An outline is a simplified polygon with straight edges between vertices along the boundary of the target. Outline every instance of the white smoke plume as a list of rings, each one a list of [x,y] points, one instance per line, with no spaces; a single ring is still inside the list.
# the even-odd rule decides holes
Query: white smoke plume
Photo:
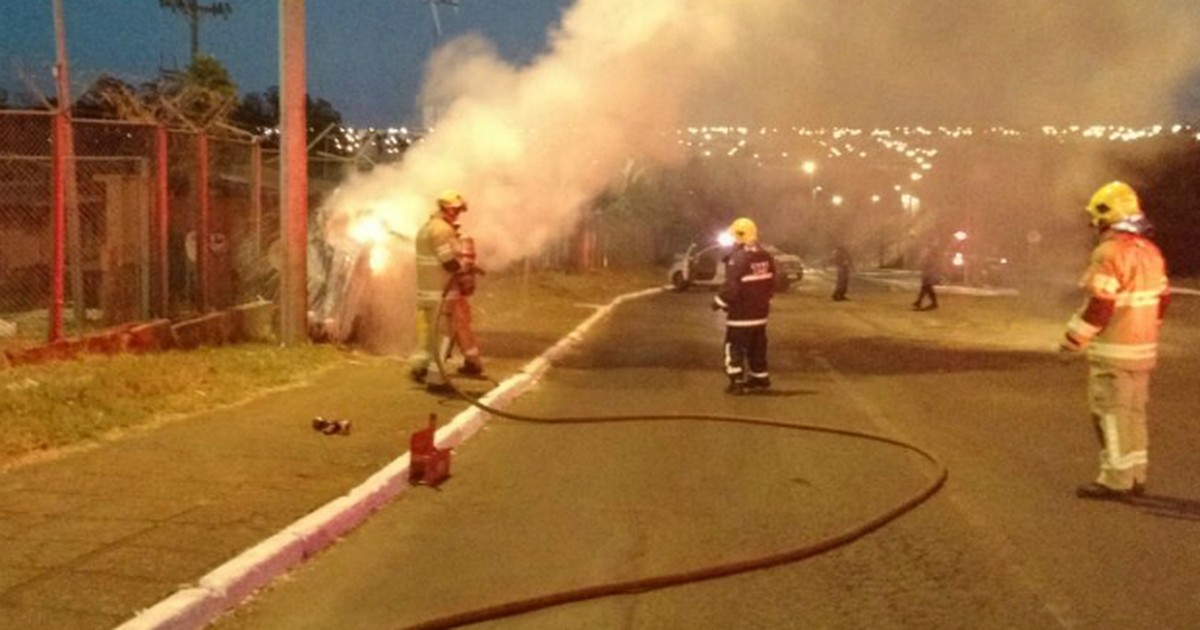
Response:
[[[674,131],[689,124],[890,126],[901,124],[1141,124],[1169,121],[1181,81],[1200,59],[1199,17],[1191,0],[1009,0],[999,3],[982,0],[738,0],[582,0],[566,13],[545,54],[526,67],[510,67],[483,38],[468,37],[449,42],[431,61],[424,98],[442,112],[435,132],[396,166],[383,168],[354,182],[344,196],[350,204],[386,212],[389,223],[402,232],[415,233],[439,190],[452,187],[465,193],[473,209],[463,220],[470,231],[479,235],[483,258],[499,267],[533,252],[571,228],[581,207],[605,187],[629,158],[668,162],[677,158]]]
[[[476,238],[482,266],[499,270],[569,233],[591,200],[604,191],[630,159],[668,165],[685,157],[676,130],[691,125],[890,127],[896,125],[948,125],[1142,124],[1171,121],[1182,82],[1200,61],[1199,12],[1194,0],[683,0],[581,0],[565,12],[544,54],[521,68],[506,63],[483,37],[469,36],[446,43],[430,61],[423,99],[439,113],[435,130],[397,165],[385,166],[347,183],[336,198],[336,214],[375,213],[394,231],[411,237],[435,206],[433,201],[441,189],[458,189],[467,199],[471,210],[463,217],[464,231]]]

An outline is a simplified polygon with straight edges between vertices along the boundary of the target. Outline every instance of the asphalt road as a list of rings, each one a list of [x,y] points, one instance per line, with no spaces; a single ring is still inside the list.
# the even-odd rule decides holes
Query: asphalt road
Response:
[[[772,395],[734,397],[724,393],[720,367],[721,319],[706,308],[708,292],[668,293],[624,305],[513,410],[543,417],[647,413],[742,415],[880,433],[914,442],[938,455],[951,471],[947,485],[927,502],[870,535],[816,557],[767,570],[653,591],[576,603],[482,624],[502,628],[1187,628],[1200,627],[1200,470],[1194,456],[1200,441],[1194,376],[1199,368],[1200,297],[1176,299],[1152,398],[1150,495],[1135,505],[1082,501],[1072,491],[1095,475],[1097,449],[1085,408],[1085,365],[1052,352],[1073,301],[1057,294],[1026,298],[944,295],[939,311],[912,312],[911,293],[855,282],[848,302],[832,303],[824,280],[814,278],[776,301],[771,327]],[[455,453],[453,477],[440,488],[410,490],[344,540],[215,625],[219,628],[400,628],[456,612],[602,583],[688,570],[810,544],[887,510],[929,482],[931,467],[908,451],[849,437],[734,424],[676,421],[546,426],[496,420]]]

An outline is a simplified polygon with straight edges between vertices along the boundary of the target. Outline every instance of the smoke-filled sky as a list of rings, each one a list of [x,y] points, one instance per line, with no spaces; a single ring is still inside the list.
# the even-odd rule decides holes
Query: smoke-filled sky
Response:
[[[633,161],[669,165],[682,157],[672,133],[689,125],[840,125],[870,128],[907,124],[942,125],[1144,124],[1175,121],[1200,68],[1200,3],[1196,0],[780,0],[579,0],[553,29],[545,52],[517,67],[505,61],[485,38],[467,35],[444,44],[430,62],[424,98],[439,114],[436,132],[397,165],[377,170],[345,187],[338,202],[346,208],[379,210],[399,231],[415,231],[439,189],[457,188],[467,196],[474,210],[464,220],[467,231],[488,235],[479,244],[482,258],[499,267],[535,251],[570,229],[582,209]]]
[[[725,58],[710,102],[731,115],[729,104],[783,122],[802,120],[854,126],[987,124],[1144,123],[1172,119],[1189,73],[1195,98],[1200,3],[1193,0],[1009,0],[994,3],[986,0],[812,0],[804,2],[689,2],[699,13],[722,12],[736,35],[736,52]],[[747,98],[719,98],[722,92]]]
[[[437,130],[399,165],[382,168],[342,188],[338,208],[346,212],[378,211],[397,230],[413,233],[441,188],[460,188],[472,205],[464,227],[480,236],[481,255],[495,268],[535,251],[570,229],[586,204],[634,164],[672,164],[681,158],[674,130],[696,125],[889,127],[894,126],[1147,124],[1200,116],[1200,0],[615,0],[461,0],[461,11],[441,7],[442,38],[436,38],[425,0],[307,0],[309,89],[341,110],[350,124],[400,125],[427,111],[437,112]],[[187,55],[187,26],[182,18],[146,1],[63,0],[76,91],[103,71],[131,80],[148,79]],[[201,48],[224,61],[243,90],[259,91],[277,82],[277,2],[232,0],[233,15],[201,24]],[[18,73],[45,89],[54,55],[49,2],[0,0],[1,84],[14,94],[24,89]],[[1069,189],[1090,187],[1098,174],[1080,172]]]

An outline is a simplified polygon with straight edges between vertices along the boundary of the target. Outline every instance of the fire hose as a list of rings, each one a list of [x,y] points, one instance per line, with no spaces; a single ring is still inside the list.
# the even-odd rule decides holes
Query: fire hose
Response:
[[[910,442],[877,434],[847,429],[789,422],[748,416],[699,414],[647,414],[596,416],[540,417],[521,414],[493,407],[463,392],[447,376],[446,380],[455,395],[490,415],[518,422],[545,425],[567,425],[666,421],[690,421],[758,426],[794,431],[822,433],[877,442],[900,448],[919,455],[934,469],[927,484],[905,500],[885,511],[855,524],[838,533],[814,542],[807,542],[774,553],[678,572],[604,583],[516,600],[434,618],[406,627],[412,629],[453,628],[517,615],[576,602],[618,595],[639,593],[766,569],[811,558],[849,544],[887,525],[926,501],[942,488],[948,476],[947,468],[934,454]],[[445,301],[444,297],[430,334],[437,335]],[[442,356],[433,357],[443,375],[447,374]]]

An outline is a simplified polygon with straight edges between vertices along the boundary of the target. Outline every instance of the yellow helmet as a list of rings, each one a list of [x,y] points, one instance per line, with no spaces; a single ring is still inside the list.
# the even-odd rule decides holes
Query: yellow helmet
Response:
[[[728,232],[733,236],[736,243],[741,244],[745,244],[757,242],[758,238],[758,232],[756,224],[749,218],[742,217],[735,220],[731,225]]]
[[[439,194],[437,201],[439,208],[445,208],[465,210],[467,205],[461,194],[454,190],[450,189],[446,189]]]
[[[1136,192],[1128,185],[1119,181],[1113,181],[1103,186],[1093,195],[1086,208],[1092,227],[1107,227],[1119,222],[1140,216],[1142,213]]]

